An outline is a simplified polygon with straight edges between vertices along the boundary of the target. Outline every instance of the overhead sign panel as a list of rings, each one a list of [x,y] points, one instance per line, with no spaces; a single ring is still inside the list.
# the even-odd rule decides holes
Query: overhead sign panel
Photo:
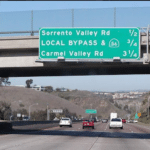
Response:
[[[61,109],[51,109],[51,113],[63,113],[63,110]]]
[[[97,110],[93,109],[87,109],[86,108],[85,113],[92,114],[98,113],[97,112]]]
[[[41,28],[39,32],[39,59],[59,59],[57,58],[62,57],[65,59],[112,59],[115,57],[122,59],[140,59],[140,37],[139,28]]]

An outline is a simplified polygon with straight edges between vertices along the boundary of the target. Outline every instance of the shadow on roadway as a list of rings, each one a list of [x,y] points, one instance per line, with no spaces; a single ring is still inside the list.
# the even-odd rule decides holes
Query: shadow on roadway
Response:
[[[145,139],[150,139],[150,133],[127,133],[111,132],[104,132],[88,131],[65,131],[49,130],[24,130],[14,129],[10,131],[0,131],[0,135],[9,134],[16,134],[33,135],[52,135],[69,136],[74,136],[91,137],[98,137],[115,138],[128,138]]]

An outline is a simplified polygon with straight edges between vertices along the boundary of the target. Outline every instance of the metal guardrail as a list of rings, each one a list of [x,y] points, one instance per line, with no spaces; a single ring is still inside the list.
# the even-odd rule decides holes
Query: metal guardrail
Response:
[[[39,33],[39,31],[37,30],[33,31],[10,31],[4,32],[0,32],[0,34],[13,34],[26,33],[30,33],[32,37],[33,35],[34,37],[34,33]],[[146,35],[147,31],[147,27],[141,27],[140,30],[140,32],[142,36]],[[118,27],[113,27],[116,28]],[[67,28],[67,27],[66,26],[66,28]]]
[[[0,32],[0,34],[13,34],[26,33],[30,33],[32,37],[33,35],[34,37],[34,33],[39,33],[39,31],[10,31],[6,32]]]
[[[141,27],[146,25],[150,23],[149,22],[150,7],[114,7],[110,8],[102,8],[74,9],[69,9],[47,10],[38,10],[24,11],[4,12],[0,12],[0,34],[4,35],[5,34],[19,34],[29,33],[33,35],[38,32],[39,28],[44,27],[137,27]]]
[[[14,126],[23,126],[28,125],[41,124],[48,124],[59,123],[59,121],[11,121],[13,127]],[[71,122],[81,122],[81,120],[74,120]]]

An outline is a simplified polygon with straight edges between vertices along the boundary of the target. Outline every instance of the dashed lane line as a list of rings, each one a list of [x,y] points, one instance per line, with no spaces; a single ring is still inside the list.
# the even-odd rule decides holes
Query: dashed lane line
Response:
[[[110,122],[108,122],[105,129],[106,131],[109,123]]]

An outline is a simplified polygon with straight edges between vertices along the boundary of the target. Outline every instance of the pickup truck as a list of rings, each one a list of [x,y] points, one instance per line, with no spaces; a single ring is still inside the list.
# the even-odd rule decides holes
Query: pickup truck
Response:
[[[87,120],[83,120],[82,126],[83,124],[83,129],[86,127],[92,127],[93,130],[94,128],[94,121]]]

